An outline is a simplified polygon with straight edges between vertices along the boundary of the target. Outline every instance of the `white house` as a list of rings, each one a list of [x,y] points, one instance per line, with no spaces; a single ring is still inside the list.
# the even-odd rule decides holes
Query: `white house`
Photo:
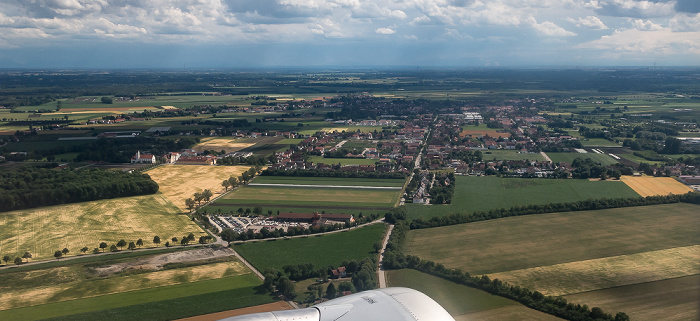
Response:
[[[156,158],[154,155],[150,154],[141,154],[140,151],[137,151],[136,155],[131,158],[131,163],[141,163],[152,164],[156,163]]]

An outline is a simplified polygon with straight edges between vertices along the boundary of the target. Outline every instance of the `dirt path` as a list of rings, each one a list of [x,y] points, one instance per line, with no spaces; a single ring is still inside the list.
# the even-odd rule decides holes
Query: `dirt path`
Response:
[[[394,227],[392,223],[387,230],[387,231],[382,244],[382,248],[380,252],[380,258],[378,266],[378,278],[379,288],[385,288],[387,287],[385,270],[383,266],[383,261],[387,244]]]
[[[540,153],[545,160],[550,163],[552,163],[552,160],[551,159],[545,152],[541,151]]]

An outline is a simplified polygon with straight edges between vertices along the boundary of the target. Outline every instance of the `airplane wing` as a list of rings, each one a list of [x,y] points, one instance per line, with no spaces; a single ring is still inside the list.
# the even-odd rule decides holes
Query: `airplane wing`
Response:
[[[392,287],[361,292],[330,300],[308,308],[295,310],[277,311],[252,314],[223,319],[220,321],[371,321],[375,320],[388,321],[455,321],[444,308],[425,294],[412,289],[399,287]]]

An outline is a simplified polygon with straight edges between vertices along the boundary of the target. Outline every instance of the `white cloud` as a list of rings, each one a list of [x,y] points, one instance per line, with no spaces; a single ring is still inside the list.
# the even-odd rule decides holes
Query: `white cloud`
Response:
[[[382,27],[383,28],[377,28],[374,33],[386,35],[394,34],[396,31],[390,28],[386,28]]]
[[[636,19],[632,21],[632,23],[635,28],[639,30],[649,31],[660,30],[664,28],[660,25],[656,24],[650,20],[649,20]]]
[[[529,17],[527,21],[532,27],[540,33],[547,36],[556,37],[560,37],[575,36],[576,34],[572,32],[568,31],[549,21],[545,21],[539,24],[534,17]]]
[[[608,28],[598,17],[594,16],[587,16],[583,18],[581,17],[577,18],[579,19],[567,18],[566,20],[573,23],[578,27],[582,27],[581,26],[593,29],[600,30],[608,29]]]
[[[682,14],[676,16],[669,20],[669,25],[673,31],[700,31],[700,14],[696,14],[695,16],[691,16]]]
[[[672,32],[668,27],[660,30],[646,31],[635,29],[619,30],[611,35],[604,36],[597,40],[578,45],[577,48],[588,48],[604,50],[609,50],[623,54],[648,54],[656,56],[665,55],[674,55],[695,54],[700,55],[700,32]]]
[[[635,17],[639,18],[658,17],[664,17],[673,16],[675,13],[675,1],[657,1],[635,0],[600,0],[597,4],[601,7],[595,11],[602,15],[625,17]]]

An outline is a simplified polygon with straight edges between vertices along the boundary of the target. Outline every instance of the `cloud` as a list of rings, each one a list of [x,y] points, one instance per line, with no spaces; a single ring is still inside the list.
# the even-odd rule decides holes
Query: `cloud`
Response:
[[[657,56],[668,55],[700,55],[700,33],[696,32],[672,32],[668,27],[660,30],[646,31],[635,29],[619,30],[611,35],[604,36],[599,39],[576,46],[578,48],[589,48],[603,50],[608,50],[625,55],[640,54]]]
[[[675,13],[675,1],[658,1],[636,0],[601,0],[596,2],[599,7],[595,10],[601,15],[623,17],[645,18],[656,17],[664,17],[673,16]]]
[[[636,29],[640,30],[649,31],[660,30],[664,28],[660,25],[656,24],[650,20],[649,20],[636,19],[632,21],[632,23]]]
[[[580,17],[578,19],[568,18],[566,20],[573,23],[578,27],[582,27],[581,26],[597,30],[601,30],[608,29],[608,28],[598,17],[592,16],[588,16],[584,18]]]
[[[394,34],[396,31],[390,28],[377,28],[375,31],[375,33],[379,34],[386,35]]]
[[[679,32],[688,31],[700,31],[700,14],[696,14],[695,16],[690,16],[683,14],[681,14],[676,16],[669,20],[669,25],[673,31]]]
[[[544,35],[554,37],[563,37],[576,36],[576,33],[571,32],[564,29],[553,23],[554,22],[546,21],[539,24],[534,17],[529,17],[526,22],[531,25],[535,30]]]

